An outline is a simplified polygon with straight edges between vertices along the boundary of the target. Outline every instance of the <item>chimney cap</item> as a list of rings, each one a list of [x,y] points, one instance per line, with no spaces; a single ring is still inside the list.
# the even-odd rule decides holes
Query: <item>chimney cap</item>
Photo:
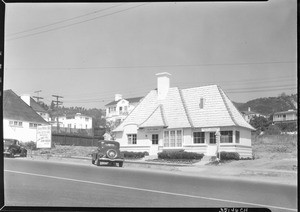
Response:
[[[166,75],[171,76],[171,74],[167,72],[160,72],[162,73],[157,73],[156,76],[168,76]]]

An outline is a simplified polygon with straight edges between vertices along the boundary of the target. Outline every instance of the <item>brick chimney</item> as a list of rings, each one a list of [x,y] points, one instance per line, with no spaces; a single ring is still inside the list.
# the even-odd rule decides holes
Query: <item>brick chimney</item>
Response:
[[[115,101],[117,101],[121,99],[122,99],[122,95],[120,94],[115,94]]]
[[[169,76],[171,76],[171,74],[167,72],[162,72],[164,73],[158,73],[156,74],[157,78],[157,87],[158,99],[160,100],[165,99],[165,98],[167,95],[168,91],[170,87],[170,81]]]
[[[30,104],[30,100],[31,96],[28,94],[23,94],[21,97],[21,98],[27,105],[32,106]]]

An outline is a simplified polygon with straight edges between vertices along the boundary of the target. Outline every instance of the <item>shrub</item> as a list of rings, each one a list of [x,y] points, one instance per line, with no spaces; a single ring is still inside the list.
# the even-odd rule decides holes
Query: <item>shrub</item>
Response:
[[[266,134],[271,135],[277,135],[281,134],[281,132],[280,128],[276,125],[270,125],[265,132]]]
[[[34,141],[29,141],[31,142],[25,142],[24,145],[26,149],[36,150],[37,149],[36,144]]]
[[[202,152],[201,154],[192,152],[186,152],[182,150],[180,151],[165,151],[158,153],[158,158],[161,159],[190,159],[201,160],[203,158],[204,154]]]
[[[225,152],[224,151],[220,152],[221,161],[222,160],[239,160],[240,158],[240,157],[239,153],[235,152]]]
[[[149,153],[145,151],[146,152],[135,152],[125,151],[120,152],[124,155],[124,158],[133,159],[137,159],[145,157],[147,155],[149,155]]]

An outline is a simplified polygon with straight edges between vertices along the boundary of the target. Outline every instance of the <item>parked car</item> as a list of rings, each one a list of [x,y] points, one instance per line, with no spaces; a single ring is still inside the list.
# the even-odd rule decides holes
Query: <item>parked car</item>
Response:
[[[15,139],[3,139],[3,152],[4,156],[11,157],[16,157],[14,156],[18,155],[22,157],[27,157],[27,150],[22,146],[21,146],[19,141]]]
[[[117,162],[120,168],[121,167],[123,166],[124,158],[123,154],[120,151],[120,145],[119,143],[115,141],[110,141],[102,140],[98,142],[98,148],[92,154],[92,164],[96,164],[98,166],[103,162],[108,162],[109,165],[116,165]]]

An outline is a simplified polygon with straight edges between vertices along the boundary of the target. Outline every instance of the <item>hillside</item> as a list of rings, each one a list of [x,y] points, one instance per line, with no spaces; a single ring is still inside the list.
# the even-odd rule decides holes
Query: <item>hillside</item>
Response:
[[[238,110],[241,111],[247,111],[250,106],[251,111],[254,111],[260,113],[264,115],[269,115],[275,112],[286,111],[290,109],[297,109],[297,94],[287,95],[283,94],[277,97],[260,98],[249,101],[245,103],[234,103]]]

